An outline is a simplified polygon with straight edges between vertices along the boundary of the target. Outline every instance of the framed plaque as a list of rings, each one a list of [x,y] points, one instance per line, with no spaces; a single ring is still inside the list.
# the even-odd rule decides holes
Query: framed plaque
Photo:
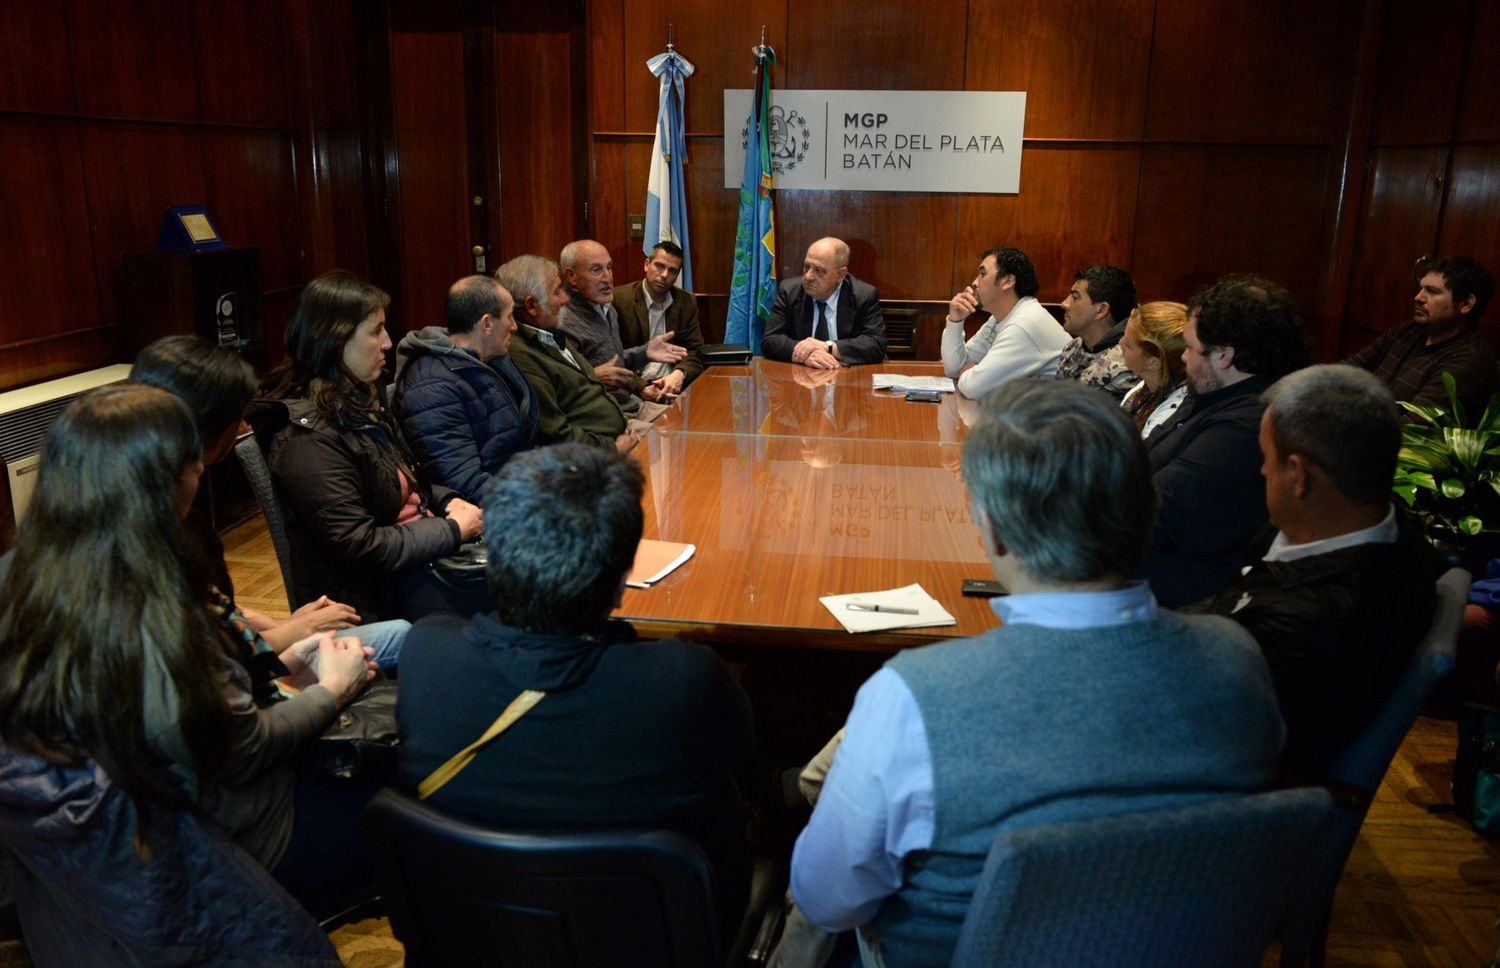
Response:
[[[169,207],[163,219],[155,247],[158,252],[180,253],[205,251],[228,248],[202,205]]]

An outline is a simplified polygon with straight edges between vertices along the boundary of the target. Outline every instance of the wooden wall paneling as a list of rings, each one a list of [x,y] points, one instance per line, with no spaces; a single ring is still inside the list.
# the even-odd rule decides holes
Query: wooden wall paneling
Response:
[[[627,130],[626,113],[626,64],[628,53],[624,39],[628,35],[627,0],[587,0],[587,51],[588,63],[586,99],[590,132],[603,131],[621,132]]]
[[[199,117],[198,71],[193,44],[191,9],[187,0],[120,0],[106,5],[95,0],[68,0],[66,9],[79,112],[87,115],[144,120],[196,121]]]
[[[1315,361],[1339,359],[1346,321],[1346,300],[1358,238],[1359,213],[1368,178],[1367,161],[1381,50],[1384,19],[1382,3],[1368,3],[1358,29],[1358,51],[1349,111],[1341,140],[1334,145],[1336,173],[1323,215],[1329,238],[1315,297],[1304,309],[1317,336],[1314,351]]]
[[[444,294],[453,281],[472,271],[466,150],[468,131],[465,109],[463,24],[459,17],[443,18],[428,10],[420,11],[393,5],[390,35],[394,141],[399,152],[401,228],[400,240],[405,302],[391,321],[392,336],[429,325],[441,325]]]
[[[114,325],[90,326],[53,337],[0,346],[0,389],[11,389],[124,361],[122,326]]]
[[[1460,85],[1471,0],[1387,0],[1375,118],[1372,127],[1372,142],[1378,145],[1427,144],[1447,141],[1451,136]]]
[[[1368,342],[1375,334],[1411,318],[1411,298],[1415,288],[1410,271],[1416,259],[1435,250],[1441,201],[1441,183],[1448,153],[1443,147],[1392,147],[1373,150],[1359,225],[1359,235],[1346,304],[1346,325],[1339,352],[1346,355]]]
[[[1500,141],[1500,112],[1495,109],[1500,100],[1500,58],[1496,57],[1496,40],[1500,38],[1500,5],[1490,0],[1476,0],[1468,34],[1468,51],[1458,117],[1458,140],[1466,142],[1481,141]]]
[[[304,281],[299,247],[298,198],[293,176],[291,137],[284,132],[224,129],[209,129],[202,133],[208,208],[225,240],[234,246],[256,246],[260,247],[264,285],[267,290],[300,286]]]
[[[959,90],[964,82],[963,42],[968,4],[965,0],[928,0],[922,4],[870,3],[860,6],[857,18],[851,21],[849,8],[835,4],[803,4],[787,26],[787,56],[783,85],[790,88],[866,90]]]
[[[596,118],[595,130],[654,132],[660,82],[647,69],[645,60],[665,50],[668,23],[674,24],[676,50],[695,65],[695,72],[685,83],[685,129],[693,133],[723,133],[723,89],[751,88],[754,84],[752,48],[759,43],[761,26],[765,25],[767,42],[776,49],[779,63],[773,74],[773,87],[817,87],[798,78],[795,83],[789,65],[788,4],[771,0],[750,0],[721,4],[694,3],[689,1],[615,0],[606,6],[620,6],[621,33],[615,44],[618,53],[601,65],[606,73],[592,81],[596,91],[621,103],[610,114]],[[862,47],[869,26],[862,13],[858,28]],[[812,14],[805,4],[798,16]],[[839,30],[850,29],[846,20]]]
[[[644,194],[638,199],[626,198],[628,175],[627,155],[633,139],[618,137],[603,138],[597,137],[593,139],[592,158],[593,162],[590,215],[587,236],[596,240],[609,250],[616,265],[616,280],[624,278],[618,273],[634,271],[634,261],[630,254],[640,243],[628,239],[627,216],[630,211],[641,212],[644,205]],[[547,253],[548,257],[556,259],[560,251],[560,247]],[[649,154],[650,147],[648,143],[644,149]]]
[[[555,259],[564,244],[573,239],[582,218],[584,195],[578,191],[575,170],[588,170],[589,145],[577,139],[572,122],[575,101],[585,93],[575,85],[574,43],[568,6],[530,5],[528,14],[503,15],[498,23],[494,54],[498,89],[498,136],[500,195],[492,213],[500,223],[490,240],[495,247],[494,266],[521,254],[536,253]]]
[[[0,0],[0,22],[5,26],[0,32],[0,110],[28,111],[70,114],[77,110],[68,48],[67,25],[63,7],[59,4],[37,3],[32,0]]]
[[[289,122],[287,85],[289,59],[282,12],[282,0],[237,0],[229,4],[218,0],[192,0],[193,45],[196,52],[203,122],[285,128]]]
[[[77,127],[73,123],[43,119],[9,118],[0,127],[0,211],[6,212],[6,231],[0,234],[0,390],[32,382],[36,372],[59,358],[43,359],[48,348],[35,345],[37,340],[99,325],[100,311],[94,279],[94,256],[89,231],[82,151]],[[18,354],[4,348],[28,343],[31,347]]]
[[[311,58],[305,69],[309,94],[314,100],[320,125],[334,132],[357,132],[361,125],[361,102],[379,92],[368,87],[367,78],[360,75],[362,46],[375,19],[369,0],[286,0],[289,18],[296,17],[304,24]]]
[[[123,320],[120,256],[125,251],[147,251],[153,249],[163,215],[169,206],[207,203],[201,140],[196,129],[173,126],[85,122],[81,124],[84,165],[93,235],[95,268],[103,323],[117,323]]]
[[[1443,254],[1462,254],[1471,256],[1496,274],[1500,274],[1500,144],[1460,145],[1454,148],[1437,252]],[[1481,320],[1492,345],[1500,346],[1500,310],[1493,301]]]
[[[972,90],[1027,91],[1026,138],[1136,140],[1142,135],[1152,39],[1153,0],[1011,0],[1005,4],[971,3],[968,12],[966,88]],[[948,37],[945,42],[956,45],[958,38]]]
[[[1296,0],[1160,0],[1157,4],[1145,130],[1147,139],[1159,141],[1300,144],[1328,144],[1343,131],[1359,34],[1348,27],[1358,23],[1364,0],[1342,0],[1309,4]]]
[[[1335,176],[1331,151],[1306,148],[1250,148],[1223,146],[1146,146],[1143,156],[1135,242],[1134,277],[1143,298],[1185,301],[1198,289],[1226,273],[1255,273],[1285,286],[1304,310],[1313,303],[1322,262],[1325,228],[1319,217],[1325,208],[1325,193]]]
[[[850,272],[877,287],[883,299],[948,299],[953,256],[952,237],[956,199],[951,195],[805,191],[781,192],[778,197],[778,266],[780,279],[800,277],[806,248],[817,239],[829,235],[843,239],[851,248]]]
[[[1137,223],[1136,194],[1141,168],[1141,150],[1138,146],[1031,145],[1023,158],[1020,195],[969,195],[958,198],[956,228],[953,234],[953,270],[946,286],[925,296],[945,299],[974,278],[979,252],[996,245],[1011,245],[1026,251],[1037,271],[1044,301],[1055,301],[1066,295],[1076,270],[1094,264],[1115,264],[1135,272],[1138,259],[1133,252],[1132,227]],[[1170,222],[1151,222],[1149,231],[1163,231]],[[948,236],[941,235],[930,241],[939,244]]]
[[[285,333],[286,327],[295,311],[301,286],[289,289],[269,290],[264,294],[262,306],[267,363],[267,369],[273,368],[285,358]],[[390,364],[394,367],[394,359]]]
[[[384,248],[394,244],[394,240],[384,238],[372,239],[368,230],[365,209],[364,169],[366,160],[361,149],[360,137],[357,133],[329,132],[326,139],[324,155],[328,181],[328,208],[333,229],[331,259],[328,250],[321,250],[307,263],[304,275],[309,278],[333,268],[343,268],[366,277],[372,274],[371,243]]]

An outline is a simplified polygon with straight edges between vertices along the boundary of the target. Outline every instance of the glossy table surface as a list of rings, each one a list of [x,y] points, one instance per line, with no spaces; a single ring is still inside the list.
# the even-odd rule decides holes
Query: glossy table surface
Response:
[[[618,612],[648,637],[681,636],[695,641],[893,651],[902,647],[982,632],[999,624],[985,600],[960,595],[962,579],[991,577],[959,475],[959,455],[972,404],[948,393],[940,404],[907,402],[903,395],[871,389],[874,372],[941,375],[938,364],[901,362],[818,373],[799,366],[758,360],[749,367],[710,367],[632,452],[647,474],[645,537],[692,543],[698,548],[693,558],[649,590],[627,589]],[[819,601],[819,596],[888,589],[918,582],[958,620],[955,626],[850,635]]]

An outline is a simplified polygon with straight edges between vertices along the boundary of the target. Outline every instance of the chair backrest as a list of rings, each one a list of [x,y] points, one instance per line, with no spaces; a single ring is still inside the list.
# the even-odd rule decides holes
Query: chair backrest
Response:
[[[596,966],[630,964],[693,968],[722,963],[710,868],[699,846],[681,835],[665,831],[602,831],[538,834],[499,831],[447,815],[389,788],[378,793],[362,815],[362,827],[370,858],[379,876],[393,931],[406,947],[407,965]]]
[[[1327,779],[1353,797],[1342,797],[1327,830],[1316,845],[1302,880],[1304,896],[1298,905],[1299,916],[1282,940],[1284,963],[1297,965],[1306,957],[1320,959],[1335,890],[1370,803],[1394,755],[1435,686],[1453,670],[1470,578],[1469,572],[1455,566],[1437,580],[1434,613],[1428,631],[1411,662],[1378,716],[1331,765]]]
[[[1279,927],[1312,844],[1333,809],[1330,795],[1322,788],[1301,788],[1210,800],[1187,806],[1004,831],[995,838],[962,929],[952,963],[957,968],[1047,964],[1090,965],[1256,966]]]
[[[1429,630],[1400,681],[1377,718],[1333,763],[1328,778],[1373,794],[1405,736],[1414,722],[1423,704],[1436,686],[1454,668],[1457,638],[1461,629],[1470,576],[1464,569],[1455,567],[1447,571],[1436,583],[1436,600]]]
[[[236,443],[234,451],[262,510],[281,570],[290,609],[295,610],[315,598],[297,563],[298,559],[292,545],[289,519],[258,441],[253,434]]]

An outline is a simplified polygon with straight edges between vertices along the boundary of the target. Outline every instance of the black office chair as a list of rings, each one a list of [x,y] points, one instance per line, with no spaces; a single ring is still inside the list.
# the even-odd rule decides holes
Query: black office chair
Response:
[[[1284,939],[1281,964],[1286,968],[1306,964],[1321,966],[1335,891],[1368,809],[1391,762],[1422,707],[1439,682],[1452,672],[1470,578],[1468,571],[1453,567],[1437,580],[1435,608],[1429,630],[1381,713],[1333,763],[1327,778],[1338,794],[1338,806],[1333,820],[1315,848],[1308,870],[1301,876],[1303,899],[1298,907],[1302,919],[1290,926]]]
[[[503,832],[451,817],[393,789],[379,792],[362,815],[362,832],[381,883],[393,931],[405,947],[408,966],[504,966],[508,968],[583,968],[638,965],[665,968],[702,968],[723,963],[710,868],[700,848],[684,836],[664,831],[607,831],[549,834]]]
[[[234,450],[264,516],[281,571],[290,610],[295,610],[318,596],[310,590],[301,569],[292,543],[289,519],[255,435],[250,435],[236,443]]]
[[[1333,812],[1331,796],[1322,788],[1311,787],[1218,799],[1187,806],[1004,831],[995,838],[962,928],[952,964],[955,968],[1048,965],[1256,967],[1285,915],[1315,838]]]

